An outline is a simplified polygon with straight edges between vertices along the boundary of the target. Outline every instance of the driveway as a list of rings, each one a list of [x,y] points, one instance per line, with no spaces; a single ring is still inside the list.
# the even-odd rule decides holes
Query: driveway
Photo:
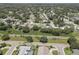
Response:
[[[68,44],[58,44],[58,43],[45,43],[45,44],[39,42],[34,42],[30,44],[37,45],[41,46],[39,47],[39,49],[38,49],[38,53],[40,55],[42,54],[42,55],[45,55],[48,54],[49,49],[46,46],[52,46],[55,47],[56,49],[58,49],[59,52],[60,52],[60,55],[65,55],[64,50],[65,47],[69,47],[69,45]],[[0,41],[0,43],[4,43],[4,42],[8,44],[11,44],[12,45],[11,48],[9,50],[10,52],[7,52],[7,54],[12,54],[13,51],[17,45],[20,45],[24,43],[24,41]],[[12,52],[11,52],[12,51]]]
[[[61,44],[54,44],[51,46],[53,46],[57,49],[58,49],[60,55],[65,55],[64,49],[65,47],[69,47],[69,45]]]
[[[38,55],[48,55],[49,51],[48,47],[43,45],[44,46],[40,46],[38,49]]]
[[[11,46],[7,52],[6,51],[6,55],[12,55],[13,52],[16,48],[16,46]]]

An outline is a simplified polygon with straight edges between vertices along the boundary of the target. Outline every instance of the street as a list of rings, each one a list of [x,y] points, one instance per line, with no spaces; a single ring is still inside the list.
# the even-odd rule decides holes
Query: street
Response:
[[[64,44],[52,43],[46,43],[36,42],[32,42],[34,43],[29,43],[36,46],[37,45],[39,45],[40,46],[38,50],[38,55],[42,55],[40,54],[44,55],[42,54],[47,55],[49,50],[46,46],[52,46],[56,48],[59,52],[60,55],[65,55],[64,50],[65,47],[69,47],[69,45],[68,44]],[[11,47],[9,49],[6,54],[9,55],[11,55],[15,49],[18,45],[21,45],[25,42],[23,41],[0,41],[0,43],[4,43],[11,44]],[[26,44],[28,44],[27,42]],[[43,52],[40,52],[41,51]]]

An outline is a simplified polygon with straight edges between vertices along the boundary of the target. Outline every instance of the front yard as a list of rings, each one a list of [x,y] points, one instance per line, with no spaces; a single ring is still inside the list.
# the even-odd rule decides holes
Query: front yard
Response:
[[[68,47],[67,47],[63,49],[65,50],[64,51],[66,55],[71,55],[72,54],[72,50]]]
[[[4,54],[5,56],[5,54],[8,50],[8,48],[6,48],[2,49],[3,56]]]
[[[53,50],[52,53],[54,55],[58,55],[59,54],[57,50]]]

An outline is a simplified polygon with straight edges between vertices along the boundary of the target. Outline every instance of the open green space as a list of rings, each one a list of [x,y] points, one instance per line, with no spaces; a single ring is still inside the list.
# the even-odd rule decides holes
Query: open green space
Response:
[[[48,39],[48,43],[65,43],[66,44],[67,43],[67,39]],[[21,36],[13,36],[9,38],[11,39],[9,40],[16,41],[26,41],[27,43],[27,39],[25,37]],[[33,42],[40,42],[40,37],[33,37]],[[0,38],[1,40],[1,36]],[[79,40],[78,41],[79,43]]]
[[[26,41],[26,38],[25,37],[17,36],[13,36],[15,37],[10,37],[10,40],[15,41]]]
[[[49,39],[48,37],[48,43],[63,43],[67,44],[68,36],[67,38],[63,38],[65,37],[63,36],[62,35],[63,39]],[[15,41],[26,41],[27,43],[27,41],[26,37],[22,36],[12,36],[11,35],[10,40]],[[28,35],[31,34],[29,35],[34,35],[34,34],[36,35],[41,34],[39,35],[44,35],[42,34],[46,35],[46,33],[42,33],[44,34],[37,32],[39,31],[33,31],[35,32],[31,31],[32,32],[26,34]],[[75,35],[75,39],[76,37],[78,44],[79,42],[79,33],[77,32],[73,32],[72,35]],[[31,37],[33,38],[33,42],[39,42],[40,41],[40,37]],[[2,40],[1,36],[0,35],[0,40]],[[47,35],[49,35],[48,33]],[[70,33],[70,35],[71,35],[71,34]]]
[[[2,49],[3,56],[8,50],[8,48],[3,48],[5,49]]]
[[[45,35],[52,36],[52,34],[47,33],[43,33],[39,31],[31,31],[28,33],[25,34],[32,35]]]
[[[55,39],[50,39],[49,38],[48,43],[62,43],[67,44],[67,39],[63,39],[57,40],[58,39],[54,40]]]
[[[68,35],[78,37],[79,36],[79,32],[73,32]]]
[[[47,33],[43,33],[39,31],[31,31],[27,33],[22,33],[22,31],[11,29],[10,28],[11,32],[9,31],[0,31],[0,34],[20,34],[21,36],[21,34],[34,35],[45,35],[52,36],[52,34]]]
[[[33,47],[33,55],[37,55],[38,51],[38,46],[34,46],[36,47]]]
[[[63,43],[67,44],[67,40],[69,39],[48,39],[48,43]],[[40,37],[33,37],[33,41],[35,42],[39,42],[40,41]]]
[[[34,51],[34,55],[37,55],[38,51],[38,49],[37,47]]]

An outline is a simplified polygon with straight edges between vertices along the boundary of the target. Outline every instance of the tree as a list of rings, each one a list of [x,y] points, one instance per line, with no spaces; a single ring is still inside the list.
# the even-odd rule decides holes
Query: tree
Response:
[[[7,30],[8,28],[8,26],[1,22],[0,23],[0,30]]]
[[[0,49],[0,55],[3,55],[2,51]]]
[[[2,36],[2,40],[5,40],[3,41],[8,40],[10,39],[9,35],[6,34]]]
[[[79,49],[79,45],[78,47],[79,43],[78,45],[77,40],[76,38],[72,36],[72,37],[69,38],[67,42],[70,44],[70,48],[73,49]]]
[[[0,26],[0,30],[4,31],[8,29],[8,26],[6,25],[2,26]]]
[[[34,25],[32,29],[36,31],[39,30],[39,27],[35,25]]]
[[[26,33],[30,32],[30,31],[29,27],[25,26],[27,27],[23,27],[22,29],[24,33]]]
[[[60,33],[63,31],[60,29],[52,29],[52,34],[56,36],[58,36],[63,33]]]
[[[48,41],[47,37],[41,37],[40,40],[40,42],[45,43],[49,42]]]
[[[4,18],[3,19],[7,18],[7,15],[4,13],[0,13],[0,18]]]
[[[15,16],[15,20],[16,19],[22,20],[22,17],[19,15],[15,14],[14,18]]]
[[[69,45],[70,44],[76,42],[77,40],[75,37],[71,36],[68,40]]]
[[[33,42],[33,40],[31,36],[27,36],[29,37],[26,37],[27,41],[29,42]]]
[[[65,34],[68,34],[73,32],[75,30],[71,27],[72,28],[65,27],[63,31],[61,31]]]
[[[6,46],[6,43],[1,43],[1,46],[4,47]]]
[[[39,31],[45,33],[51,33],[52,31],[52,29],[48,28],[43,28]]]
[[[79,25],[79,20],[75,20],[74,23]]]

